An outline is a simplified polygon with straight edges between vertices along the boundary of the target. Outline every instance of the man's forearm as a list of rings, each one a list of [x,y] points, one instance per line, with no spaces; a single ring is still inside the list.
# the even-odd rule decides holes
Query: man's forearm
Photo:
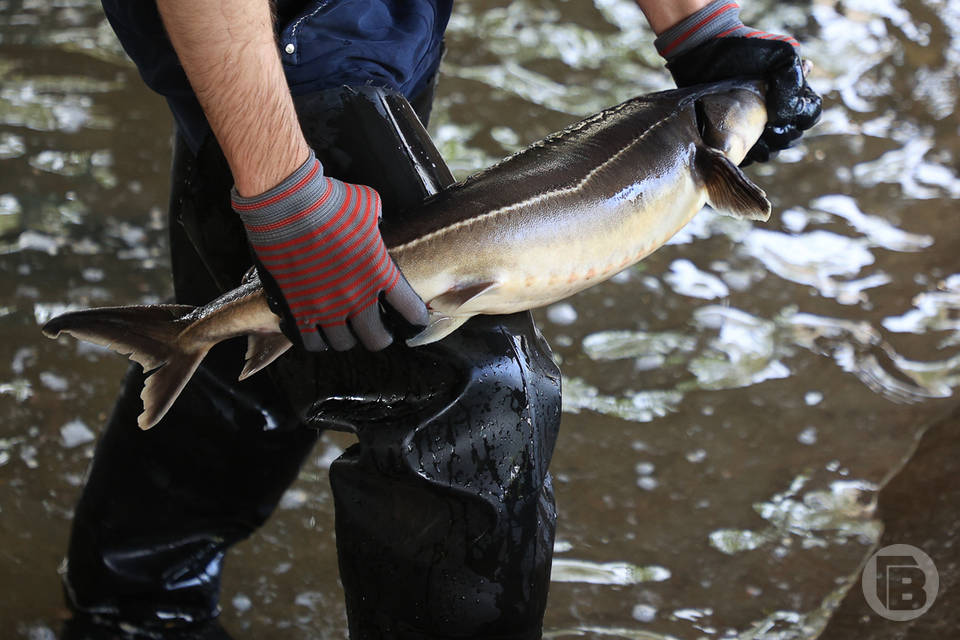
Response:
[[[652,29],[658,35],[683,19],[709,4],[711,0],[636,0]]]
[[[276,48],[270,8],[266,0],[159,0],[158,6],[170,39],[231,168],[237,190],[243,196],[255,196],[275,186],[307,160],[308,148],[301,132]]]

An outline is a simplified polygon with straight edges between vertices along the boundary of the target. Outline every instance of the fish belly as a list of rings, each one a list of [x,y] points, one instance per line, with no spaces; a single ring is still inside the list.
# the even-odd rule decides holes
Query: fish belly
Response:
[[[701,209],[706,199],[705,191],[687,174],[659,192],[634,198],[607,199],[571,212],[526,212],[502,220],[500,226],[484,224],[457,230],[395,256],[399,266],[416,292],[428,303],[448,293],[487,283],[491,286],[455,309],[445,309],[446,313],[461,316],[484,314],[506,314],[550,304],[605,280],[642,259],[664,244]]]

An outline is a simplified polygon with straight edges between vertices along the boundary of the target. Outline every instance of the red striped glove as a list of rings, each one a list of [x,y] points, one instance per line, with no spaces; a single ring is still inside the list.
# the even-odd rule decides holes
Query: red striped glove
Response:
[[[790,36],[772,34],[746,26],[740,20],[738,3],[727,0],[716,0],[660,34],[654,43],[679,87],[740,77],[763,77],[767,83],[768,124],[761,138],[750,151],[744,164],[754,161],[766,161],[778,151],[788,147],[820,119],[821,99],[806,83],[798,42]]]
[[[323,175],[322,165],[311,151],[307,161],[279,185],[259,196],[247,199],[232,191],[233,207],[243,220],[249,240],[261,265],[267,273],[282,295],[285,320],[294,324],[305,348],[312,351],[324,350],[326,344],[338,351],[352,348],[358,339],[369,350],[379,350],[392,343],[392,336],[384,325],[378,302],[379,295],[411,324],[424,325],[428,322],[426,307],[404,278],[387,252],[378,228],[381,209],[379,194],[369,186],[349,184]]]

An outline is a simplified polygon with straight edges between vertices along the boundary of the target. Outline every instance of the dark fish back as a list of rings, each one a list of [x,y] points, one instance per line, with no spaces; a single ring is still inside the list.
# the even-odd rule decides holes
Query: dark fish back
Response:
[[[687,124],[692,131],[676,132],[686,136],[696,135],[691,106],[697,98],[727,87],[725,83],[663,92],[637,97],[593,115],[537,142],[494,165],[442,191],[424,202],[422,206],[401,216],[402,223],[384,221],[382,232],[388,247],[395,247],[464,220],[526,200],[540,194],[576,185],[587,174],[655,125],[675,114],[688,110],[691,116]],[[644,167],[635,165],[636,172],[642,172]]]

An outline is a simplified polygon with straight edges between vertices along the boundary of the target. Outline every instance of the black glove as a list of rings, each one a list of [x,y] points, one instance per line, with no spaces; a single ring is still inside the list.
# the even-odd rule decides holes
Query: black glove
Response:
[[[678,87],[739,77],[762,77],[767,83],[768,123],[760,139],[748,153],[743,165],[755,161],[764,162],[777,152],[788,147],[819,120],[821,109],[821,97],[806,84],[803,63],[798,53],[799,45],[792,37],[772,34],[745,26],[739,19],[739,5],[725,0],[716,0],[661,34],[656,41],[657,49],[667,61],[667,65]]]

